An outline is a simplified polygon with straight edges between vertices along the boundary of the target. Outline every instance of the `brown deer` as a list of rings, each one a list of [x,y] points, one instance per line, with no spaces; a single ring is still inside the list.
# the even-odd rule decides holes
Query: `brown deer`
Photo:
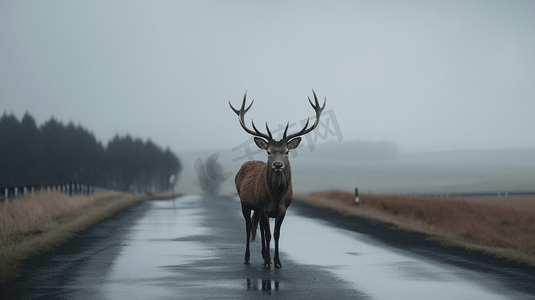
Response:
[[[247,92],[245,93],[241,109],[237,110],[229,103],[232,109],[239,117],[239,123],[246,132],[254,136],[254,141],[259,148],[267,151],[268,157],[267,164],[260,161],[249,161],[244,163],[235,177],[236,188],[241,201],[242,211],[246,224],[247,239],[245,257],[245,264],[249,264],[250,254],[250,241],[254,241],[258,224],[260,221],[260,230],[262,242],[262,254],[264,261],[264,268],[271,268],[270,248],[271,234],[269,224],[269,218],[275,218],[274,236],[275,244],[275,251],[274,260],[275,268],[281,268],[279,256],[279,246],[280,228],[285,216],[286,211],[291,203],[293,196],[291,177],[291,170],[288,156],[289,150],[297,148],[301,140],[301,136],[310,132],[316,128],[321,114],[325,106],[326,98],[321,108],[316,95],[313,89],[315,104],[308,98],[309,102],[316,113],[316,120],[312,126],[308,127],[309,119],[301,130],[293,134],[287,135],[289,122],[286,127],[282,139],[277,141],[273,138],[266,121],[267,134],[261,133],[252,122],[253,131],[246,127],[244,120],[244,115],[251,107],[255,100],[245,109]],[[254,211],[252,219],[250,210]]]

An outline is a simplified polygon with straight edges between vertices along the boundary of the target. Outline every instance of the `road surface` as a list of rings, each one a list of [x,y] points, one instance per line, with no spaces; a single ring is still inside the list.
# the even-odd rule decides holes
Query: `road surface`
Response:
[[[455,248],[443,248],[423,235],[394,229],[387,225],[353,217],[346,217],[332,211],[316,208],[294,200],[281,229],[281,269],[263,269],[260,240],[252,243],[250,265],[243,264],[245,241],[245,227],[238,198],[228,196],[182,196],[173,199],[145,201],[133,206],[94,226],[55,251],[43,255],[28,262],[22,278],[0,291],[0,299],[253,299],[261,298],[308,299],[535,299],[535,269]]]

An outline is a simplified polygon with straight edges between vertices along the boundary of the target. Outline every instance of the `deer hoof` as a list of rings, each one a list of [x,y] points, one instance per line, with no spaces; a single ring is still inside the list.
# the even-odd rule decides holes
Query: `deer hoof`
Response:
[[[282,267],[280,263],[279,261],[279,263],[275,263],[275,267],[276,269],[280,269]]]
[[[268,263],[264,263],[264,269],[270,269],[271,268],[271,264],[269,261]]]

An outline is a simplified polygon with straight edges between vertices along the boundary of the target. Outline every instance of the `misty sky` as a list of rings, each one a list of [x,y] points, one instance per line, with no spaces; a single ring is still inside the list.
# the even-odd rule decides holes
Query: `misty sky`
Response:
[[[0,0],[0,113],[13,113],[20,118],[27,110],[41,124],[52,116],[65,123],[71,121],[91,130],[104,144],[117,133],[151,140],[178,153],[186,150],[210,148],[232,148],[249,138],[228,106],[228,100],[238,107],[246,90],[255,103],[246,117],[248,125],[252,117],[259,126],[269,121],[270,127],[298,121],[314,114],[306,98],[312,95],[311,86],[321,98],[327,97],[327,109],[333,109],[345,140],[394,141],[403,152],[487,148],[535,147],[535,1],[129,1],[12,1]]]

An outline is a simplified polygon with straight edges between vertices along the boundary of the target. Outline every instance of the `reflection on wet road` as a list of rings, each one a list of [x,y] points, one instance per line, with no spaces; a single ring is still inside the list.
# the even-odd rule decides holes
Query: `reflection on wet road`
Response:
[[[502,299],[529,299],[534,296],[515,291],[493,276],[436,261],[410,252],[387,246],[370,236],[338,228],[323,220],[304,216],[297,207],[290,207],[281,231],[281,261],[284,268],[264,270],[259,241],[252,243],[250,264],[244,266],[245,226],[237,197],[223,197],[183,196],[174,199],[148,201],[130,208],[116,216],[95,226],[56,251],[32,261],[21,279],[4,292],[6,296],[17,298],[112,299],[182,299],[239,298],[246,299],[268,297],[299,299]]]

